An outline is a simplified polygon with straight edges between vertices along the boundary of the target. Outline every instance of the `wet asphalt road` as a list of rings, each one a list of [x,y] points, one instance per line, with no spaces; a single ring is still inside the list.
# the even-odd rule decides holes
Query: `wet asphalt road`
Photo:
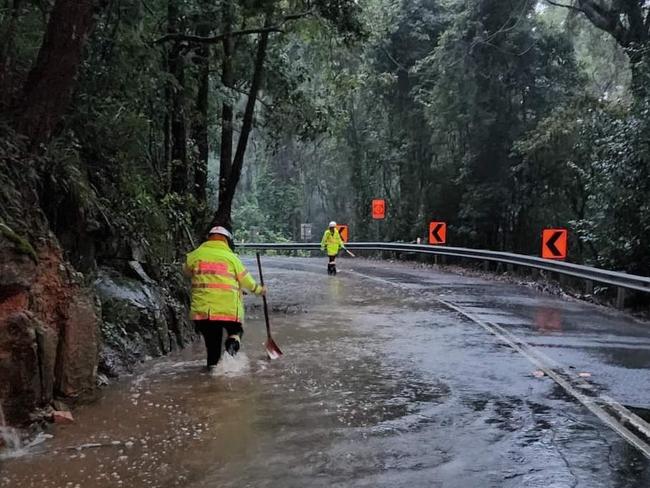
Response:
[[[522,286],[387,263],[340,259],[340,274],[332,279],[325,274],[325,260],[265,257],[277,341],[286,353],[283,359],[269,363],[262,356],[263,327],[259,305],[254,299],[244,340],[245,354],[224,363],[216,378],[203,373],[201,345],[180,355],[146,364],[140,373],[106,389],[100,402],[77,409],[75,425],[54,428],[54,437],[22,458],[0,461],[0,487],[150,486],[219,487],[568,487],[650,488],[650,461],[547,376],[537,378],[530,360],[445,303],[451,303],[473,317],[502,327],[577,377],[582,373],[595,391],[636,409],[650,408],[650,327],[619,313],[583,303],[547,296]]]

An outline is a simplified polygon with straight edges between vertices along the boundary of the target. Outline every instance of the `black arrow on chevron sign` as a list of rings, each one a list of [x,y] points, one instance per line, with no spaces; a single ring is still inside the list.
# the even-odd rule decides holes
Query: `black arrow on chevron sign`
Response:
[[[551,252],[554,256],[561,257],[563,254],[556,246],[557,241],[564,235],[564,231],[555,231],[551,236],[545,243],[545,245]]]
[[[442,229],[444,224],[437,224],[432,230],[431,232],[432,236],[436,242],[441,242],[444,240],[443,239],[438,232]]]

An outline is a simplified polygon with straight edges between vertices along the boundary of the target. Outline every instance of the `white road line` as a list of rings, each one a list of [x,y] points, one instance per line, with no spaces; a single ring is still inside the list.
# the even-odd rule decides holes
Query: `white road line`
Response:
[[[638,449],[644,456],[650,459],[650,445],[638,435],[620,422],[624,421],[647,439],[650,439],[650,425],[618,402],[605,395],[590,396],[580,392],[578,388],[589,390],[593,387],[582,378],[574,380],[567,380],[571,376],[562,366],[509,331],[497,324],[484,321],[451,302],[440,299],[435,300],[475,323],[513,349],[517,351],[554,381],[569,394],[627,442]],[[403,289],[405,288],[398,283],[385,279],[350,270],[348,273]],[[618,418],[612,415],[608,410],[614,412]]]
[[[549,364],[538,356],[546,357],[539,352],[533,350],[531,346],[504,329],[496,324],[492,324],[485,322],[452,303],[441,300],[437,301],[456,311],[465,317],[483,328],[520,353],[553,380],[610,428],[650,459],[650,445],[622,424],[605,410],[601,405],[605,405],[620,413],[622,418],[636,419],[637,424],[631,423],[648,437],[649,430],[642,425],[646,423],[619,403],[605,396],[592,397],[582,393],[568,381],[557,370],[552,368],[553,361],[549,359]],[[568,372],[563,374],[567,376]]]

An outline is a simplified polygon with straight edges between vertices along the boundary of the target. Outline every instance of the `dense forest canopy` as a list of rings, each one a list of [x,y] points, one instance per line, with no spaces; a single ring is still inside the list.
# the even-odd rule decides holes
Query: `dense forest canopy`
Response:
[[[0,5],[0,82],[2,182],[0,220],[17,235],[33,236],[35,226],[25,222],[25,208],[39,207],[41,231],[52,230],[75,267],[83,272],[125,250],[169,260],[188,248],[190,235],[202,235],[211,222],[232,225],[239,239],[299,240],[301,223],[312,223],[317,230],[333,219],[350,224],[352,238],[409,241],[425,236],[429,220],[448,221],[450,244],[537,254],[542,227],[565,226],[571,230],[571,260],[646,274],[650,268],[650,98],[647,92],[650,3],[645,0],[166,0],[1,0]],[[370,199],[386,198],[389,218],[382,222],[371,221]]]

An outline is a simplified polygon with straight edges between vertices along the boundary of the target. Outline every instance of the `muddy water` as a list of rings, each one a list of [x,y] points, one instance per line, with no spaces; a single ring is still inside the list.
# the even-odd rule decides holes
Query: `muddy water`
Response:
[[[252,310],[244,339],[244,353],[222,363],[216,376],[204,373],[202,345],[176,356],[148,364],[138,374],[106,389],[100,402],[75,410],[76,424],[54,428],[54,437],[20,458],[0,462],[0,487],[317,487],[325,486],[458,487],[650,487],[647,462],[547,381],[531,378],[531,365],[437,304],[421,300],[417,293],[406,293],[344,273],[329,279],[314,261],[270,260],[269,276],[276,339],[286,353],[280,361],[268,362],[262,355],[263,328],[259,306]]]

